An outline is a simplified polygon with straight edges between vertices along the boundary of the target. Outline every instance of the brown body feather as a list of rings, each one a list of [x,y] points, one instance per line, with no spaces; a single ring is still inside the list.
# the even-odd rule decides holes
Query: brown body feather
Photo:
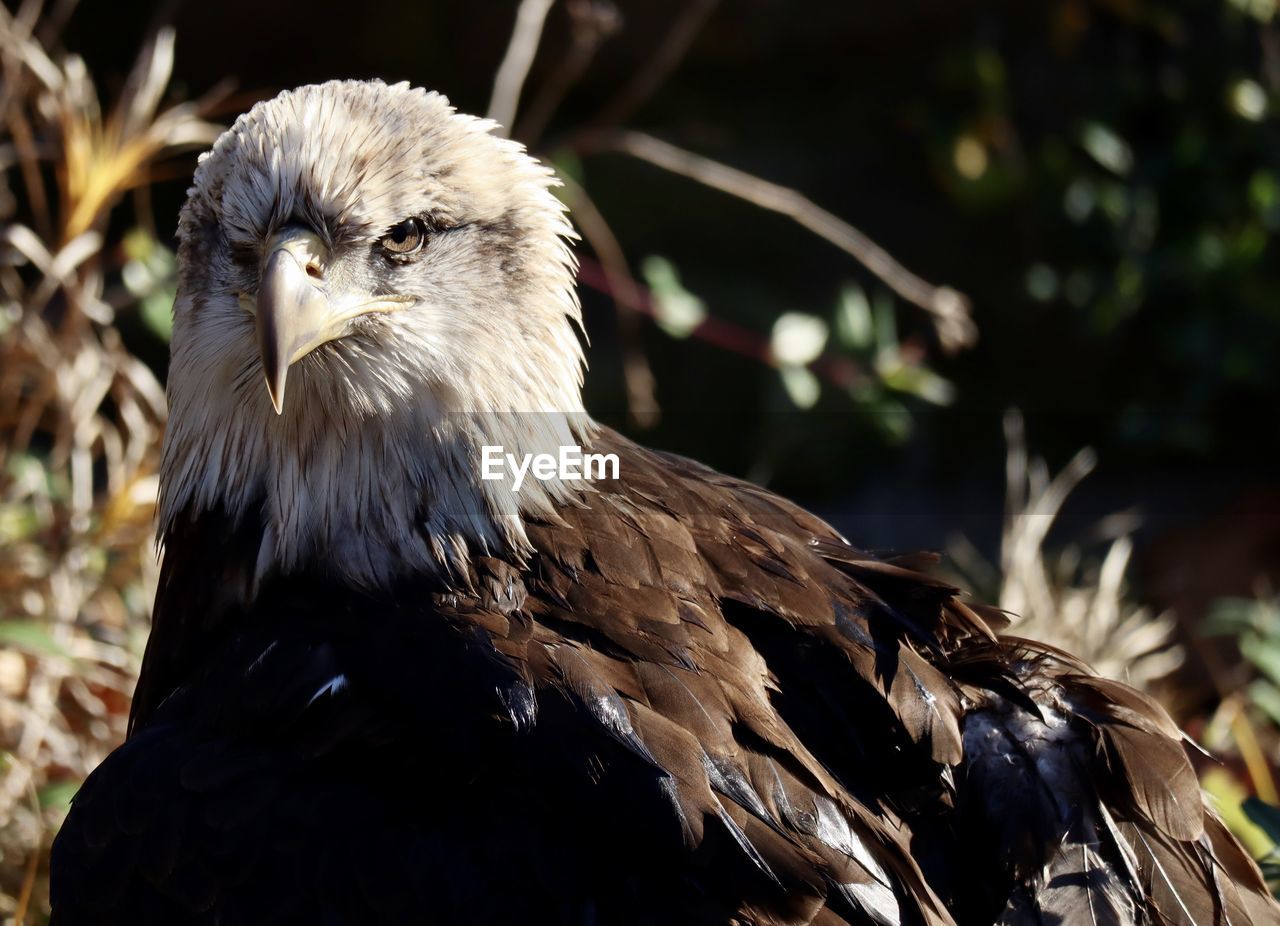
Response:
[[[493,707],[494,724],[516,739],[535,736],[552,704],[563,704],[599,738],[561,741],[590,770],[574,786],[610,794],[626,768],[645,769],[662,795],[653,810],[674,822],[669,843],[644,843],[656,878],[676,870],[704,885],[707,906],[672,909],[669,922],[766,924],[1135,923],[1238,924],[1280,922],[1257,868],[1204,803],[1178,731],[1159,705],[1125,686],[1095,677],[1071,657],[1029,641],[1000,637],[1003,616],[913,568],[918,561],[880,559],[854,549],[821,521],[774,495],[677,457],[645,451],[604,430],[595,448],[620,454],[622,476],[525,528],[536,552],[528,563],[478,557],[468,577],[414,605],[417,620],[436,622],[479,640],[511,681]],[[171,537],[153,635],[135,707],[134,739],[164,722],[166,698],[201,687],[209,657],[252,599],[253,529],[238,555],[214,557],[197,529]],[[579,922],[549,910],[530,898],[526,922]],[[592,907],[599,922],[648,922],[607,914],[608,903],[597,899]],[[93,830],[94,790],[89,789],[78,827]],[[575,806],[563,806],[561,826],[575,839]],[[471,747],[464,738],[436,762],[454,762]],[[610,839],[648,839],[620,825]],[[423,922],[465,922],[455,914],[426,917]],[[600,844],[599,853],[630,856],[617,845]],[[293,736],[287,723],[271,735]]]

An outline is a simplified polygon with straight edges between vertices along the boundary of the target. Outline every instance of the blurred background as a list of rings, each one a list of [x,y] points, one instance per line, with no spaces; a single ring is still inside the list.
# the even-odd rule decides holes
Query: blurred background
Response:
[[[121,739],[156,575],[153,511],[174,274],[173,229],[196,157],[239,112],[286,87],[336,77],[381,77],[440,89],[463,111],[492,114],[560,173],[582,237],[582,296],[590,339],[587,407],[631,436],[766,484],[823,513],[855,543],[875,549],[936,548],[955,579],[1021,616],[1014,631],[1055,642],[1156,695],[1216,758],[1200,760],[1203,782],[1258,857],[1275,859],[1280,749],[1280,373],[1280,37],[1275,0],[1048,0],[1035,4],[962,0],[785,3],[780,0],[488,0],[474,4],[389,0],[357,9],[345,1],[113,4],[34,0],[0,12],[0,922],[44,922],[48,846],[81,779]]]

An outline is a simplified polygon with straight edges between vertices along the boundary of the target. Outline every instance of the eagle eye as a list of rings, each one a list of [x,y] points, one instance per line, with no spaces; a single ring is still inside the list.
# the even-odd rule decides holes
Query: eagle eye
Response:
[[[427,229],[422,219],[413,217],[399,223],[386,232],[379,240],[380,246],[391,255],[400,256],[410,255],[420,250],[426,241]]]

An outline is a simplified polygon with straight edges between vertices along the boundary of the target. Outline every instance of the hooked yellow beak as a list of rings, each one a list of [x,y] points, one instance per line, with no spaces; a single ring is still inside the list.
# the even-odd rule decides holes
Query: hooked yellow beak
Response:
[[[323,344],[348,334],[350,320],[365,314],[395,311],[414,300],[403,297],[389,296],[372,299],[333,299],[326,278],[330,254],[322,240],[313,231],[293,225],[284,227],[272,240],[259,284],[256,305],[256,325],[263,370],[271,402],[277,414],[282,412],[288,368]]]

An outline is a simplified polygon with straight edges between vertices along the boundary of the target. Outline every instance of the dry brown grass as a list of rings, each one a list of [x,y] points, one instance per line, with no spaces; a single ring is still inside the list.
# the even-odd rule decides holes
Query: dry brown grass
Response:
[[[173,34],[163,29],[146,44],[116,104],[105,114],[82,59],[54,52],[34,35],[40,6],[29,2],[17,16],[0,9],[0,333],[0,917],[38,922],[45,903],[44,862],[49,842],[78,783],[123,736],[128,702],[144,639],[156,571],[152,534],[159,444],[165,415],[164,390],[151,371],[125,348],[115,324],[119,313],[136,311],[145,287],[164,286],[166,281],[137,274],[126,286],[121,271],[139,246],[114,237],[129,191],[147,187],[154,164],[181,151],[208,145],[217,134],[196,103],[160,109],[172,64]]]
[[[1122,514],[1106,519],[1096,530],[1104,548],[1100,556],[1090,557],[1075,543],[1051,548],[1046,540],[1066,499],[1096,465],[1092,450],[1081,450],[1057,475],[1051,475],[1044,461],[1028,455],[1021,416],[1011,412],[1006,418],[1006,506],[998,567],[988,564],[961,538],[952,544],[952,557],[964,571],[967,582],[985,591],[1015,618],[1009,632],[1055,645],[1082,658],[1101,674],[1146,689],[1175,670],[1183,660],[1182,647],[1174,643],[1175,623],[1170,614],[1155,615],[1130,600],[1125,580],[1132,551],[1131,531],[1138,525],[1135,516]]]

